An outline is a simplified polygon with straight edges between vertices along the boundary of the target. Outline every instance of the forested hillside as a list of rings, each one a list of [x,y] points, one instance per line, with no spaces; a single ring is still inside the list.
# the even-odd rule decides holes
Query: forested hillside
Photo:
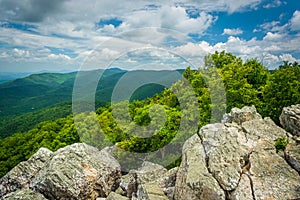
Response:
[[[72,73],[62,74],[50,73],[36,74],[23,78],[1,84],[0,85],[0,138],[3,138],[16,132],[22,132],[30,130],[35,125],[40,122],[50,120],[54,120],[58,118],[65,117],[71,113],[72,96],[74,81],[76,77],[76,72]],[[99,82],[96,92],[95,108],[97,108],[111,101],[111,95],[116,84],[125,73],[133,73],[116,68],[110,68],[112,69],[105,70]],[[155,84],[147,84],[135,91],[130,100],[141,100],[151,96],[162,91],[165,87]],[[167,76],[168,70],[163,73],[150,71],[138,71],[134,73],[141,73],[143,74],[154,73],[157,77],[157,79],[171,79]],[[88,77],[95,73],[95,71],[86,71],[79,73],[83,76]],[[178,72],[182,73],[183,69]]]
[[[198,128],[212,121],[218,121],[224,112],[234,107],[242,107],[246,105],[255,105],[259,112],[264,117],[269,116],[277,123],[282,108],[290,105],[300,103],[300,67],[298,63],[285,62],[275,70],[271,72],[255,59],[244,61],[230,53],[222,52],[217,52],[205,57],[205,66],[193,71],[189,67],[183,72],[184,80],[180,80],[173,84],[171,88],[164,89],[161,93],[144,100],[135,100],[129,104],[130,120],[118,125],[113,116],[112,106],[108,105],[97,109],[96,113],[81,113],[75,117],[77,128],[80,128],[80,138],[77,132],[72,115],[53,121],[46,121],[37,125],[32,129],[24,133],[18,133],[0,140],[0,176],[4,175],[10,169],[21,161],[27,159],[41,147],[46,147],[51,150],[55,150],[66,145],[81,141],[91,144],[100,148],[104,147],[107,143],[113,143],[125,150],[139,152],[151,152],[159,149],[170,141],[178,134],[179,126],[183,117],[188,117],[191,122],[197,120]],[[191,85],[195,91],[199,109],[199,118],[188,113],[184,113],[185,108],[180,107],[179,101],[186,100],[187,106],[192,95],[184,89],[187,85]],[[220,86],[219,82],[215,81],[213,71],[215,66],[225,87],[226,101],[220,99],[219,104],[214,104],[212,88]],[[113,109],[121,109],[129,103],[125,101],[116,104]],[[195,131],[187,126],[184,132],[180,132],[183,136]],[[164,114],[161,107],[165,109],[166,121],[162,123],[159,117]],[[144,134],[149,134],[153,137],[136,137],[137,132]],[[219,110],[219,115],[211,115],[212,108]],[[97,124],[92,119],[96,117],[101,127],[99,130]],[[104,139],[98,135],[100,130],[105,135]],[[150,118],[149,112],[158,113]],[[176,98],[175,92],[180,95],[181,99]]]
[[[73,71],[73,73],[60,74],[52,73],[34,74],[27,77],[18,79],[1,84],[0,85],[0,119],[7,116],[21,114],[41,109],[60,103],[72,101],[72,95],[74,83],[77,73]],[[116,68],[111,68],[104,71],[99,82],[96,93],[96,99],[102,102],[110,102],[110,98],[114,87],[121,77],[126,73],[133,73]],[[153,84],[150,91],[149,86],[144,91],[140,90],[135,96],[136,99],[143,99],[152,96],[156,93],[151,93],[151,91],[160,92],[163,88]],[[80,72],[80,76],[88,77],[92,74],[97,73],[94,71],[86,71]],[[157,72],[156,74],[158,79],[163,79],[167,73],[161,73]],[[142,73],[147,73],[143,71]]]

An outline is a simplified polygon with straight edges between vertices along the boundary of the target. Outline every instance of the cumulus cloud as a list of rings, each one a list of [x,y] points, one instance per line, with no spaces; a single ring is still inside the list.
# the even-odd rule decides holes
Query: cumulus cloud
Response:
[[[267,33],[263,40],[258,40],[254,38],[250,40],[244,40],[234,36],[230,36],[226,42],[219,42],[213,45],[210,44],[204,41],[197,43],[189,43],[175,48],[174,51],[178,52],[178,54],[182,55],[188,60],[193,60],[197,62],[195,66],[203,66],[203,59],[207,54],[212,53],[216,51],[224,51],[231,52],[245,60],[252,58],[256,58],[269,68],[274,68],[280,65],[285,60],[291,61],[291,62],[295,61],[300,62],[292,54],[288,53],[281,53],[287,51],[295,50],[296,46],[291,48],[291,45],[287,44],[288,48],[284,46],[285,41],[279,40],[274,40],[274,38],[279,37],[279,35]],[[300,41],[300,37],[293,42]]]
[[[291,54],[283,54],[279,56],[279,57],[281,61],[286,61],[293,62],[297,61],[296,57],[295,59]]]
[[[295,58],[289,53],[300,49],[300,34],[289,36],[288,30],[300,31],[300,11],[295,11],[289,23],[283,24],[279,21],[271,21],[256,27],[256,31],[266,35],[260,39],[254,38],[246,40],[239,36],[245,33],[239,28],[225,28],[222,33],[229,36],[226,41],[211,44],[205,41],[192,41],[187,39],[188,35],[206,36],[206,31],[215,24],[218,19],[217,13],[222,12],[233,13],[256,9],[260,4],[267,8],[278,6],[284,2],[277,0],[269,4],[264,4],[264,0],[218,0],[214,1],[208,0],[183,0],[174,2],[168,0],[154,1],[150,3],[146,0],[131,1],[117,0],[100,0],[90,3],[83,3],[79,0],[55,0],[51,1],[41,0],[0,0],[0,43],[8,47],[0,49],[0,58],[12,61],[23,59],[32,62],[48,62],[61,61],[61,63],[70,63],[77,67],[89,56],[96,59],[100,57],[104,62],[101,64],[106,64],[112,59],[124,54],[128,50],[155,46],[167,49],[192,61],[198,66],[203,62],[204,56],[215,51],[226,50],[244,58],[253,57],[264,58],[264,62],[271,66],[285,58]],[[10,22],[17,23],[16,25],[28,24],[34,26],[34,30],[24,30],[14,27],[6,28],[4,24]],[[108,23],[97,27],[97,23],[108,19],[119,19],[121,23],[116,26]],[[56,52],[46,47],[72,50],[72,55],[68,52]],[[133,58],[123,59],[130,63],[136,63]],[[100,43],[102,47],[97,53],[97,47]],[[121,40],[111,40],[115,36]],[[155,27],[151,29],[142,29],[145,27]],[[95,48],[97,54],[93,53]],[[162,28],[162,30],[154,28]]]
[[[165,7],[162,11],[160,18],[161,18],[161,27],[163,28],[167,28],[174,29],[181,32],[186,33],[197,33],[202,34],[215,20],[215,18],[211,15],[204,12],[201,12],[197,18],[189,18],[184,7]]]
[[[272,41],[276,41],[281,39],[282,37],[282,35],[278,33],[274,33],[268,32],[264,38],[263,39],[263,40]]]
[[[243,30],[239,29],[241,28],[231,29],[225,28],[222,35],[229,35],[234,36],[235,35],[239,35],[243,33]]]
[[[215,22],[216,19],[217,18],[205,12],[200,12],[198,17],[194,18],[190,18],[186,12],[186,8],[179,6],[162,6],[161,8],[154,10],[140,10],[133,12],[128,15],[123,17],[125,22],[119,26],[118,29],[124,31],[136,28],[151,27],[156,27],[169,29],[174,30],[181,32],[185,34],[192,33],[196,33],[201,34],[209,27]]]
[[[294,31],[299,31],[300,29],[300,11],[296,10],[293,15],[292,19],[291,20],[291,29]]]

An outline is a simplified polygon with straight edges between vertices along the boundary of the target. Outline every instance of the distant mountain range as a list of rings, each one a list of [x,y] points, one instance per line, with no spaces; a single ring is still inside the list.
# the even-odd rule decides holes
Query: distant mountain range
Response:
[[[4,136],[9,135],[17,131],[25,131],[40,121],[51,120],[56,118],[63,117],[71,113],[71,107],[74,82],[78,72],[73,72],[71,73],[48,73],[34,74],[13,80],[0,84],[0,138]],[[149,77],[149,76],[158,80],[163,80],[167,82],[174,82],[171,71],[127,71],[116,68],[112,68],[104,71],[98,84],[95,95],[96,107],[103,105],[111,101],[111,96],[115,86],[124,74],[134,77],[138,77],[141,79]],[[136,90],[132,95],[130,100],[138,100],[153,96],[153,95],[161,92],[166,87],[156,84],[146,84]],[[88,81],[89,76],[95,74],[97,71],[86,71],[84,72],[80,72],[80,76],[87,76],[86,80]],[[125,88],[129,88],[131,81],[127,80],[121,84]],[[179,74],[183,72],[183,70],[178,70]],[[27,125],[21,127],[17,124]],[[124,88],[123,92],[128,92]]]
[[[5,72],[0,72],[0,84],[6,82],[16,79],[25,77],[33,73],[21,73]]]

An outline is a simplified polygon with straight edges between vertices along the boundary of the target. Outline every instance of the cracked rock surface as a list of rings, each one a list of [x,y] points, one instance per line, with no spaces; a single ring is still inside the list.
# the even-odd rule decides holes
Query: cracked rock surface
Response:
[[[287,136],[286,131],[279,127],[269,118],[262,119],[260,115],[253,111],[254,107],[248,107],[241,109],[233,109],[225,121],[226,123],[209,124],[201,128],[198,135],[195,135],[186,142],[183,149],[183,159],[177,175],[175,199],[187,198],[188,199],[264,199],[295,199],[300,198],[300,177],[296,170],[292,168],[284,158],[277,153],[274,144],[276,139],[283,136]],[[250,170],[243,174],[240,161],[243,155],[247,154],[251,149],[252,153],[250,159],[251,165]],[[239,116],[242,119],[238,120]]]
[[[298,105],[292,105],[288,107],[283,108],[282,112],[280,116],[280,122],[281,124],[284,128],[285,129],[293,135],[295,135],[300,136],[300,104],[296,104]]]

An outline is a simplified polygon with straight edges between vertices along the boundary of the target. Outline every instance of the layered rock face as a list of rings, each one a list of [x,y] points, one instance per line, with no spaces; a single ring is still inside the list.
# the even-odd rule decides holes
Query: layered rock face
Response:
[[[230,113],[224,116],[223,123],[210,124],[202,127],[200,131],[186,141],[182,151],[182,161],[180,166],[169,170],[159,165],[145,161],[141,167],[130,171],[122,177],[119,163],[105,150],[100,151],[85,144],[77,144],[71,145],[54,152],[42,148],[27,161],[19,164],[0,180],[0,199],[77,199],[120,200],[125,199],[161,200],[226,199],[238,200],[261,199],[300,199],[300,145],[298,140],[299,121],[294,121],[300,117],[298,110],[299,106],[292,106],[284,109],[281,118],[282,125],[286,130],[279,127],[269,118],[262,118],[256,111],[255,107],[245,107],[241,109],[234,108]],[[275,140],[286,136],[290,142],[283,153],[278,153],[275,147]]]

